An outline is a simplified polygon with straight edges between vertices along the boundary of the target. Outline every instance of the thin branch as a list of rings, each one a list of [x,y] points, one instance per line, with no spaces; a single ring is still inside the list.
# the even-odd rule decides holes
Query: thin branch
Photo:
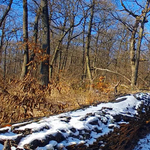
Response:
[[[149,86],[148,82],[146,82],[140,75],[139,78],[140,79],[148,86]]]
[[[130,26],[132,25],[127,24],[127,22],[125,22],[121,19],[120,19],[119,15],[117,18],[112,12],[111,14],[112,16],[119,21],[124,25],[125,25],[130,32],[134,31],[132,30],[134,29]]]
[[[108,72],[116,74],[121,76],[127,80],[131,83],[131,80],[122,74],[115,71],[109,70],[110,69],[106,69],[94,67],[92,67],[96,70],[107,71]]]
[[[38,2],[35,0],[31,0],[39,7],[40,7],[40,3],[39,5]]]
[[[122,0],[120,0],[121,4],[125,10],[125,11],[129,13],[129,15],[131,15],[136,18],[138,15],[135,14],[131,11],[127,9]]]
[[[138,0],[135,0],[135,3],[139,6],[144,9],[145,8],[136,1]]]
[[[70,38],[69,42],[75,38],[81,35],[83,32],[80,33]]]
[[[7,8],[4,13],[4,14],[0,20],[0,26],[1,28],[2,24],[6,17],[11,8],[11,7],[13,0],[10,0],[10,2]]]

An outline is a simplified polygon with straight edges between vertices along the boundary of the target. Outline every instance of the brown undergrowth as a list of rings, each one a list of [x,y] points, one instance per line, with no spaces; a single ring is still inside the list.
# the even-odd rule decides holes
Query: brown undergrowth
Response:
[[[84,88],[80,87],[77,90],[72,83],[65,80],[61,80],[58,82],[53,82],[48,85],[48,87],[41,86],[36,79],[32,78],[29,76],[23,81],[16,80],[6,81],[0,80],[0,102],[1,100],[0,107],[0,124],[1,126],[10,125],[15,122],[18,122],[23,121],[27,119],[37,119],[41,117],[47,116],[78,109],[87,106],[96,104],[102,102],[104,99],[106,103],[107,101],[114,98],[115,94],[114,93],[114,85],[112,86],[103,82],[101,77],[98,82],[94,83],[93,87],[94,91],[90,92]],[[87,84],[86,87],[88,87]]]

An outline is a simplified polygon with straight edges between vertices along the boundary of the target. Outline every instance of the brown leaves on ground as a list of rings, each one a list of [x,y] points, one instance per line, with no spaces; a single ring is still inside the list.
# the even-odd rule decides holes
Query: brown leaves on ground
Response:
[[[19,122],[27,119],[31,119],[57,114],[68,111],[73,110],[75,110],[86,106],[96,104],[101,102],[105,99],[106,100],[110,99],[110,92],[108,93],[102,94],[102,90],[103,92],[109,89],[109,85],[102,82],[102,78],[94,87],[98,89],[92,92],[92,93],[88,91],[79,89],[78,90],[73,89],[72,84],[64,80],[65,81],[54,82],[49,84],[48,87],[41,86],[36,79],[32,78],[29,75],[27,78],[22,81],[14,80],[12,80],[6,83],[1,80],[0,85],[0,101],[1,99],[0,108],[0,123],[2,127],[5,124],[10,124],[14,122]]]
[[[59,93],[60,93],[60,89],[58,88],[56,84],[52,84],[47,87],[41,86],[35,79],[29,78],[28,79],[21,82],[22,81],[15,81],[17,80],[11,81],[8,85],[7,83],[7,88],[3,86],[0,87],[0,97],[1,101],[0,106],[0,124],[6,123],[10,123],[18,121],[22,121],[22,120],[31,118],[40,117],[56,114],[64,112],[68,110],[68,108],[72,108],[72,104],[67,102],[68,101],[62,101],[60,100],[60,96],[50,96],[55,93],[57,93],[53,91],[57,91]]]

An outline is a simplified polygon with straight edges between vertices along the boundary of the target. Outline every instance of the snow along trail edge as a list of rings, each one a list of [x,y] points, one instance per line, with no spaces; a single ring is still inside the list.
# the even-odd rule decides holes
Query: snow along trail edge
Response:
[[[58,115],[43,118],[37,122],[32,121],[23,123],[14,124],[10,127],[0,128],[0,149],[3,149],[4,141],[8,140],[11,141],[11,150],[21,150],[34,149],[38,150],[59,149],[65,150],[72,146],[84,145],[86,147],[90,147],[93,143],[97,141],[97,139],[111,132],[116,128],[120,128],[120,124],[128,124],[131,117],[132,118],[138,119],[139,115],[138,111],[141,106],[146,105],[144,106],[150,105],[150,94],[146,93],[138,93],[133,95],[133,94],[117,98],[115,102],[103,103],[96,106],[91,106],[88,108],[78,110],[60,114]],[[99,147],[105,147],[105,141],[99,141]],[[143,106],[142,112],[145,113],[145,109]]]

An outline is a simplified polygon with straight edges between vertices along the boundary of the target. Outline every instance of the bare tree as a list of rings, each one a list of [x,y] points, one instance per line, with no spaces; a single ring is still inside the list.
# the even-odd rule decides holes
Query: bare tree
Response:
[[[54,49],[50,62],[50,78],[52,78],[53,70],[54,66],[54,62],[56,62],[58,58],[58,73],[62,65],[64,68],[66,62],[65,61],[67,60],[68,50],[70,43],[74,38],[79,36],[81,34],[78,34],[74,36],[73,35],[74,28],[80,25],[83,19],[83,17],[82,16],[79,20],[78,18],[78,22],[75,22],[75,20],[77,16],[77,12],[75,12],[75,8],[73,7],[78,7],[73,5],[78,4],[78,0],[76,1],[66,1],[62,2],[62,11],[59,10],[60,5],[59,7],[58,5],[58,14],[62,17],[58,19],[60,23],[55,23],[55,25],[52,25],[53,29],[52,33],[53,32],[56,32],[56,31],[60,33],[58,39],[58,41]],[[63,62],[62,59],[61,52],[62,54],[61,47],[64,40],[68,35],[67,50],[62,52],[65,53],[63,54],[67,56],[64,56],[64,59]],[[59,33],[56,33],[56,34],[57,35]],[[61,62],[64,63],[62,64],[61,63]],[[68,9],[66,8],[69,7]]]
[[[22,79],[27,75],[28,71],[29,56],[28,47],[28,13],[27,0],[23,0],[23,36],[24,50],[24,59],[22,69],[21,76],[20,78]]]
[[[4,7],[4,12],[1,14],[3,14],[0,19],[0,27],[2,27],[2,34],[0,44],[0,64],[1,62],[2,52],[3,42],[5,31],[4,30],[5,28],[6,18],[11,8],[13,1],[14,0],[10,0],[8,5],[6,9]]]
[[[136,14],[128,9],[127,8],[124,4],[122,0],[121,1],[121,3],[124,9],[124,11],[125,11],[130,15],[135,18],[135,22],[132,28],[130,28],[131,33],[132,33],[130,41],[130,55],[131,71],[132,71],[131,78],[131,85],[134,89],[134,86],[136,86],[137,82],[139,66],[140,55],[141,47],[142,40],[144,31],[144,26],[147,21],[147,15],[150,10],[149,8],[150,2],[149,0],[146,1],[145,7],[141,7],[142,11],[139,15]],[[135,39],[137,39],[136,36],[138,33],[138,40]],[[136,0],[135,2],[138,4],[138,3]],[[139,28],[139,32],[138,30]],[[137,45],[136,43],[137,41]]]
[[[85,48],[86,46],[85,51],[85,60],[86,66],[84,73],[85,75],[86,73],[85,72],[87,72],[88,78],[90,82],[90,90],[92,90],[92,86],[93,82],[91,74],[90,62],[90,58],[89,53],[90,49],[91,37],[92,27],[94,15],[95,1],[96,0],[93,0],[91,6],[91,10],[90,19],[89,23],[87,36],[86,41],[86,43]]]
[[[41,9],[39,8],[36,12],[35,21],[34,22],[33,37],[33,45],[34,45],[32,50],[31,51],[29,63],[30,65],[29,66],[29,70],[33,69],[31,67],[33,63],[35,55],[35,52],[37,48],[38,36],[38,27],[39,25],[38,24],[39,22]]]
[[[45,57],[41,63],[41,72],[40,70],[41,76],[41,85],[43,85],[47,86],[49,82],[49,63],[50,47],[50,42],[49,27],[49,22],[48,7],[48,1],[46,0],[41,0],[41,11],[42,27],[42,45],[41,45],[43,52],[43,57]]]

